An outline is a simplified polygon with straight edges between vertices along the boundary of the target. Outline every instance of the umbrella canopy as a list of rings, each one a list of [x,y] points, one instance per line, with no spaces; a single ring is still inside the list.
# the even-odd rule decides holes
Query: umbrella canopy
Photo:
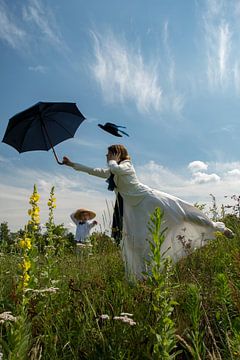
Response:
[[[54,146],[69,138],[73,137],[77,129],[85,119],[82,113],[80,112],[75,103],[55,102],[38,102],[38,103],[27,109],[15,115],[10,119],[2,141],[3,142],[15,148],[20,153],[28,151],[41,150],[48,151],[51,147],[58,163],[60,163],[54,150]]]

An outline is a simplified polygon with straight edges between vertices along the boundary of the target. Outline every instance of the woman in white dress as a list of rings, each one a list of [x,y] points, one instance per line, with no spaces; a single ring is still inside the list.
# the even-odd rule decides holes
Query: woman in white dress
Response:
[[[108,148],[107,156],[108,168],[104,169],[100,168],[91,168],[81,164],[72,162],[67,157],[63,157],[63,163],[73,169],[106,179],[112,183],[112,189],[123,198],[123,223],[121,247],[123,257],[127,274],[138,278],[142,278],[142,274],[146,269],[146,260],[149,255],[149,236],[148,225],[150,216],[158,206],[164,213],[162,228],[167,228],[165,235],[165,240],[160,251],[163,253],[168,249],[166,255],[170,256],[175,262],[185,256],[192,249],[198,248],[204,245],[207,240],[214,238],[214,232],[219,231],[223,233],[227,236],[232,237],[232,232],[221,222],[214,222],[197,208],[190,204],[176,197],[160,191],[151,188],[139,182],[129,156],[126,148],[122,145],[113,145]]]

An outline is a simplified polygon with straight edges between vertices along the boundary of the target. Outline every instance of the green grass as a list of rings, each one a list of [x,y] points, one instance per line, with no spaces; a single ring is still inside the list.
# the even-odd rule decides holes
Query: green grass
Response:
[[[35,294],[30,292],[26,295],[27,301],[21,313],[21,297],[17,289],[20,255],[6,252],[1,252],[0,285],[0,312],[9,311],[19,319],[16,323],[8,321],[0,325],[1,339],[0,351],[4,353],[5,359],[85,359],[162,359],[153,352],[156,337],[150,329],[158,329],[159,316],[153,306],[156,289],[153,282],[144,281],[137,283],[127,282],[119,248],[105,235],[98,234],[93,237],[93,247],[91,251],[85,249],[77,255],[74,251],[67,250],[52,256],[50,266],[47,258],[40,254],[36,259],[34,289],[43,289],[52,286],[60,289],[55,293]],[[178,263],[174,269],[170,281],[171,294],[178,304],[171,315],[175,327],[177,346],[176,351],[182,351],[175,359],[240,359],[240,239],[238,235],[234,239],[229,240],[221,236]],[[123,312],[132,313],[136,325],[132,326],[119,320],[114,320],[113,317],[118,316]],[[107,314],[109,319],[101,319],[102,314]],[[21,329],[25,329],[23,336],[19,335]],[[22,344],[22,358],[19,353]]]

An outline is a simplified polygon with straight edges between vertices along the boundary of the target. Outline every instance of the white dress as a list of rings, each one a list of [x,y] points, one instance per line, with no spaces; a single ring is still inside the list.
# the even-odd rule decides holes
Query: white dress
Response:
[[[167,228],[165,235],[166,237],[161,249],[162,254],[168,249],[166,254],[172,258],[174,263],[188,254],[192,250],[203,246],[207,240],[214,238],[214,232],[219,231],[223,232],[226,228],[223,222],[213,222],[197,208],[190,204],[176,197],[160,191],[151,188],[139,182],[133,166],[129,160],[122,161],[119,165],[115,160],[109,160],[109,169],[92,168],[79,164],[74,163],[72,166],[75,170],[81,171],[96,176],[104,178],[108,178],[112,172],[114,175],[114,180],[116,187],[115,191],[120,193],[123,199],[123,234],[121,244],[122,253],[125,264],[125,268],[128,275],[141,278],[143,273],[146,269],[146,260],[149,255],[149,243],[150,235],[148,229],[148,225],[150,216],[154,211],[157,206],[164,211],[164,216],[162,228]]]

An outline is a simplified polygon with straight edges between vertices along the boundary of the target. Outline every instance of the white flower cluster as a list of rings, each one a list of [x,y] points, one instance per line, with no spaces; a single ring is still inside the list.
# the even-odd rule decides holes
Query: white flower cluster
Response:
[[[11,321],[15,322],[16,321],[16,317],[14,317],[10,311],[6,311],[8,312],[4,312],[0,314],[0,323],[2,323],[2,324],[7,321]]]
[[[128,324],[131,326],[137,325],[136,324],[136,322],[131,318],[133,315],[134,314],[126,313],[121,313],[120,316],[115,316],[114,315],[113,320],[118,320]],[[104,320],[109,320],[110,318],[110,316],[106,314],[103,314],[99,316],[99,319]]]
[[[59,289],[60,288],[49,287],[51,288],[41,289],[33,289],[29,288],[25,289],[25,292],[29,292],[30,291],[34,293],[41,293],[39,294],[46,293],[56,293]]]
[[[130,325],[131,326],[137,325],[136,324],[136,322],[132,320],[134,319],[130,318],[134,315],[133,314],[127,313],[121,313],[120,316],[116,316],[112,319],[117,320],[119,320]]]

